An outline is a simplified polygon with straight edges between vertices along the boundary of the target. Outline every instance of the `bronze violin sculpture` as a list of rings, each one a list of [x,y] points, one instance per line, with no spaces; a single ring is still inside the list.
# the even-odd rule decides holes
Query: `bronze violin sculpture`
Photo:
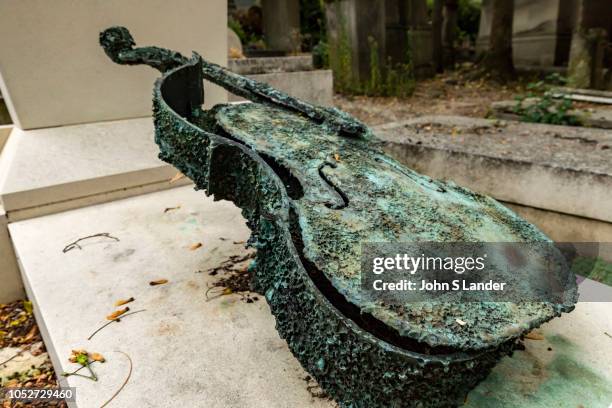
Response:
[[[390,159],[373,142],[371,129],[338,109],[314,106],[204,60],[195,53],[190,59],[172,51],[156,47],[137,48],[127,28],[113,26],[100,34],[100,42],[108,56],[117,64],[147,64],[163,74],[155,83],[153,97],[155,136],[162,160],[172,164],[215,199],[229,199],[241,208],[252,234],[248,243],[258,251],[252,272],[252,288],[264,295],[276,320],[277,330],[299,362],[342,407],[441,407],[462,405],[467,394],[502,357],[512,352],[520,335],[573,308],[576,298],[575,286],[564,303],[531,302],[515,303],[467,303],[429,302],[392,307],[362,295],[360,280],[360,245],[365,242],[474,242],[481,241],[514,242],[550,241],[543,233],[491,198],[470,191],[454,184],[430,179]],[[203,80],[208,80],[254,103],[219,105],[204,112]],[[458,325],[456,320],[469,321],[468,325]]]

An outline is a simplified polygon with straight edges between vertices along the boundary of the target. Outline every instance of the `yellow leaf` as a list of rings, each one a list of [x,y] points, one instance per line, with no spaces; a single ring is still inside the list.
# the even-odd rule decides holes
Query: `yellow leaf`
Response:
[[[112,313],[105,318],[108,320],[116,320],[116,319],[130,310],[129,307],[125,307],[125,308],[118,310]]]
[[[33,305],[31,301],[24,301],[23,304],[24,309],[28,314],[32,314],[33,309]]]
[[[95,352],[91,354],[91,359],[94,361],[103,362],[101,363],[105,362],[105,358],[100,354]]]
[[[334,159],[338,162],[342,161],[341,160],[339,154],[335,153],[334,155]]]
[[[185,177],[185,175],[180,172],[179,172],[169,180],[170,185],[171,184]]]
[[[166,279],[159,279],[161,280],[157,280],[149,282],[150,285],[153,286],[165,284],[169,281]]]
[[[196,250],[200,248],[204,244],[200,243],[196,243],[192,245],[188,248],[193,251],[194,250]]]
[[[122,306],[126,304],[134,301],[135,299],[132,297],[128,298],[130,299],[124,299],[118,300],[115,304],[116,307]]]

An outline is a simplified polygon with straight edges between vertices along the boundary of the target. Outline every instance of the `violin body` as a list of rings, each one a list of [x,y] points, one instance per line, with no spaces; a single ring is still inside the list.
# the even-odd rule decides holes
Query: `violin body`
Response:
[[[408,304],[400,311],[363,296],[360,284],[360,245],[365,242],[476,242],[515,242],[550,241],[543,233],[492,199],[450,183],[433,180],[411,170],[385,155],[375,144],[370,129],[339,110],[313,106],[202,60],[196,53],[190,60],[174,52],[154,47],[135,48],[128,30],[116,26],[101,33],[101,43],[113,61],[124,64],[148,64],[164,73],[155,85],[153,99],[156,143],[160,146],[160,159],[172,164],[217,200],[231,200],[240,208],[252,232],[249,244],[257,249],[257,256],[251,268],[253,289],[264,295],[276,320],[277,330],[301,364],[342,407],[446,407],[462,405],[468,392],[489,373],[496,363],[515,348],[516,339],[533,328],[573,308],[574,297],[564,304],[527,302],[519,304],[444,303]],[[254,103],[220,105],[203,112],[203,78],[216,83]],[[423,324],[422,314],[435,315],[434,324]],[[469,330],[455,324],[457,318],[471,321]]]

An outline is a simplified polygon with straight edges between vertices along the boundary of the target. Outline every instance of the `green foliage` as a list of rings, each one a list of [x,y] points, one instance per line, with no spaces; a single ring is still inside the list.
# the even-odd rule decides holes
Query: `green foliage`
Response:
[[[330,42],[328,49],[329,63],[334,75],[334,88],[337,92],[350,94],[353,93],[359,93],[357,85],[352,72],[352,53],[345,21],[338,9],[338,14],[340,18],[338,30],[336,38],[334,42]],[[337,3],[335,7],[339,7]]]
[[[344,31],[338,35],[340,39],[336,45],[334,57],[330,58],[332,70],[334,71],[334,86],[336,91],[341,93],[358,95],[363,94],[370,96],[390,96],[405,97],[410,95],[414,91],[415,83],[409,51],[406,55],[407,62],[395,63],[389,58],[383,67],[381,63],[378,44],[372,37],[368,37],[370,55],[369,62],[369,78],[361,83],[356,80],[352,72],[352,55],[347,36]]]
[[[482,0],[458,0],[457,21],[457,36],[459,40],[466,38],[472,43],[475,43],[479,29]],[[430,14],[432,16],[434,0],[427,0],[427,6]]]
[[[228,20],[228,27],[234,31],[237,34],[240,39],[242,43],[246,45],[248,42],[248,37],[245,31],[241,25],[238,21],[231,17],[229,17]]]
[[[581,121],[577,116],[570,113],[573,108],[573,102],[568,98],[553,98],[548,91],[550,90],[551,86],[562,85],[566,83],[566,79],[558,74],[556,73],[547,76],[544,80],[529,83],[526,88],[529,92],[525,95],[515,96],[516,104],[514,108],[514,112],[519,115],[522,121],[527,122],[574,126],[581,126]]]
[[[330,64],[329,48],[329,44],[325,41],[321,41],[312,49],[313,59],[313,64],[315,68],[325,68],[325,69],[329,68]]]
[[[459,38],[468,38],[471,43],[475,43],[479,28],[481,8],[481,0],[459,0],[458,5],[457,25]]]
[[[324,10],[325,6],[323,0],[300,0],[300,27],[302,42],[302,49],[305,51],[311,51],[314,53],[316,47],[321,43],[326,43],[326,28]]]
[[[242,26],[242,24],[236,19],[230,16],[228,19],[228,27],[236,33],[240,39],[243,46],[246,46],[254,44],[260,44],[264,42],[262,36],[255,33]]]
[[[369,38],[370,48],[370,78],[365,93],[372,96],[389,96],[406,97],[412,94],[415,87],[415,83],[411,60],[411,41],[410,32],[408,32],[407,49],[404,62],[394,63],[389,57],[384,68],[382,70],[379,63],[378,44],[371,38]]]

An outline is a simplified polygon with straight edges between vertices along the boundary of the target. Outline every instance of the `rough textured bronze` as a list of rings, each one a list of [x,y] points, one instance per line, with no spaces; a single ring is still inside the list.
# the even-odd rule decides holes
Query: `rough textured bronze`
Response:
[[[101,33],[100,41],[113,61],[126,64],[146,63],[164,72],[154,88],[154,118],[160,158],[174,165],[215,199],[229,199],[241,208],[252,232],[249,244],[258,249],[253,271],[253,288],[264,294],[277,321],[277,329],[301,364],[342,407],[438,407],[462,405],[467,392],[486,376],[495,363],[514,348],[515,340],[529,330],[573,308],[575,289],[565,304],[525,302],[520,304],[487,302],[457,303],[431,302],[391,307],[363,296],[360,285],[359,251],[361,242],[549,241],[539,230],[493,200],[450,183],[436,181],[412,171],[384,155],[371,140],[369,128],[339,110],[318,107],[302,102],[270,87],[232,73],[202,60],[196,53],[190,60],[175,52],[154,47],[135,48],[128,30],[116,26]],[[209,111],[203,111],[203,77],[257,103],[217,106]],[[465,325],[456,324],[457,319],[471,322]]]

